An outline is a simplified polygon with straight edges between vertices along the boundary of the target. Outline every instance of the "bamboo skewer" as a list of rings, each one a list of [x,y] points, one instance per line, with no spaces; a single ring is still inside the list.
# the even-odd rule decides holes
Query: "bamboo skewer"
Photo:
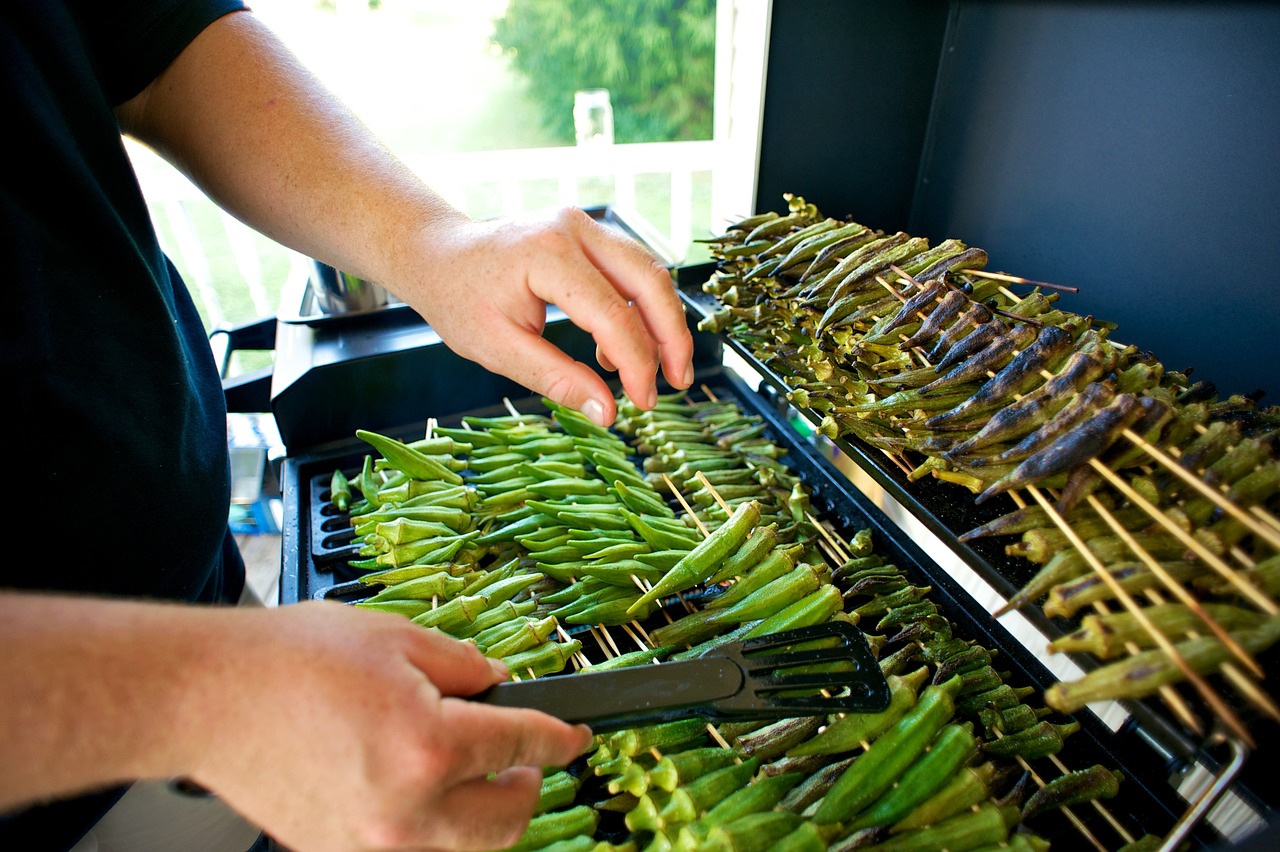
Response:
[[[1206,613],[1198,600],[1181,586],[1146,549],[1141,546],[1131,532],[1123,527],[1095,495],[1089,495],[1088,503],[1124,543],[1176,598],[1195,613],[1214,635],[1243,663],[1259,678],[1266,676],[1260,665],[1225,629]]]
[[[1196,540],[1136,491],[1126,482],[1097,459],[1093,459],[1089,464],[1130,500],[1142,508],[1156,521],[1221,576],[1238,589],[1262,611],[1268,615],[1276,615],[1280,610],[1278,605],[1244,578],[1234,569]]]
[[[1276,721],[1280,723],[1280,707],[1250,679],[1232,663],[1226,661],[1219,667],[1220,672],[1249,702]],[[1148,589],[1145,594],[1155,606],[1166,602],[1157,589]],[[1187,631],[1188,638],[1197,638],[1201,635],[1195,631]]]
[[[1280,549],[1280,531],[1272,529],[1251,516],[1246,510],[1225,498],[1222,493],[1208,485],[1164,452],[1130,429],[1126,429],[1122,434],[1133,443],[1141,448],[1206,498],[1212,501],[1237,520],[1244,524],[1255,534],[1265,539],[1276,549]]]
[[[1201,676],[1190,667],[1173,645],[1151,621],[1140,606],[1110,573],[1069,524],[1036,487],[1031,486],[1026,489],[1041,506],[1095,572],[1108,586],[1112,593],[1152,637],[1160,648],[1196,689],[1213,710],[1217,717],[1244,741],[1252,745],[1253,741],[1247,729],[1239,720],[1234,713]]]
[[[962,274],[972,276],[1021,284],[1075,293],[1079,292],[1078,287],[1050,283],[1002,273],[973,269],[965,269]]]
[[[703,522],[697,515],[667,474],[663,471],[662,478],[664,482],[672,492],[685,511],[693,520],[704,537],[709,536],[709,531]]]

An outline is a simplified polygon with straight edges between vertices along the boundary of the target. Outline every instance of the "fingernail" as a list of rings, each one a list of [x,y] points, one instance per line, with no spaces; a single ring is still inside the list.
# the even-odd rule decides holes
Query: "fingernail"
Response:
[[[644,408],[651,410],[657,405],[657,391],[656,386],[651,386],[646,395],[646,404]]]
[[[510,678],[510,672],[507,666],[502,660],[495,658],[486,658],[491,668],[494,672],[503,682]]]
[[[695,375],[693,364],[691,363],[686,366],[683,378],[683,383],[685,387],[689,387],[694,383]]]
[[[604,413],[604,406],[598,401],[594,399],[589,399],[583,405],[581,410],[590,420],[598,425],[607,427],[609,424],[605,422]]]

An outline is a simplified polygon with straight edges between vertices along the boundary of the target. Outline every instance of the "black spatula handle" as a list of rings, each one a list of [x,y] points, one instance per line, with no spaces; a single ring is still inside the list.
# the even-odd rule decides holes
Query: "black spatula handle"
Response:
[[[720,656],[709,656],[682,661],[596,672],[585,671],[574,675],[501,683],[471,698],[493,705],[536,709],[572,723],[585,723],[599,733],[712,713],[715,701],[736,695],[744,688],[745,674],[734,660]]]

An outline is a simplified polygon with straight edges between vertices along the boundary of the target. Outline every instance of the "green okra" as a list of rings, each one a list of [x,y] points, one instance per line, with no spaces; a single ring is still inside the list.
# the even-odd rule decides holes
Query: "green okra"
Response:
[[[608,737],[606,741],[613,753],[633,757],[652,748],[664,749],[687,744],[700,739],[706,734],[706,723],[699,718],[678,720],[615,732]]]
[[[538,646],[546,642],[556,630],[559,622],[553,617],[549,616],[538,620],[526,620],[515,632],[484,648],[486,656],[502,659]]]
[[[649,771],[650,784],[667,792],[671,792],[681,785],[709,772],[737,763],[745,757],[739,750],[725,748],[717,745],[690,749],[664,754]]]
[[[772,810],[747,814],[732,821],[713,827],[703,841],[697,845],[697,849],[707,852],[767,852],[774,848],[774,843],[792,832],[804,821],[798,816],[789,812]]]
[[[352,494],[350,482],[341,469],[335,469],[331,477],[329,502],[341,512],[346,512],[351,507],[352,499]]]
[[[763,762],[771,761],[787,753],[789,749],[811,737],[821,726],[823,719],[819,716],[804,716],[777,720],[755,730],[739,735],[735,740],[735,744],[742,752]]]
[[[908,814],[890,827],[890,834],[908,832],[943,822],[950,817],[967,811],[990,798],[1000,779],[1008,774],[1007,770],[998,771],[996,764],[989,761],[981,764],[962,768],[936,792],[913,808]]]
[[[591,671],[602,671],[639,665],[649,664],[663,659],[671,653],[673,649],[669,646],[660,646],[655,648],[648,648],[621,654],[610,658],[601,662],[592,664],[584,670]]]
[[[429,609],[412,619],[416,623],[425,627],[434,627],[452,635],[458,635],[455,631],[460,630],[464,624],[475,622],[478,616],[488,608],[488,600],[482,595],[463,595],[454,598],[439,606]]]
[[[634,620],[646,618],[650,613],[648,609],[642,608],[638,613],[631,610],[631,604],[640,596],[636,594],[629,594],[609,600],[594,601],[590,607],[567,614],[564,618],[565,623],[577,625],[599,625],[610,626],[626,624]]]
[[[770,553],[775,549],[778,543],[778,524],[761,524],[756,527],[739,547],[723,561],[720,568],[708,578],[707,583],[719,583],[744,576],[761,562]]]
[[[474,522],[470,513],[460,508],[434,505],[411,505],[393,506],[384,505],[373,511],[360,516],[353,528],[358,536],[375,530],[379,523],[403,518],[414,521],[430,521],[449,527],[452,532],[467,532]]]
[[[885,710],[877,712],[849,713],[835,719],[819,734],[789,750],[788,754],[794,756],[817,754],[838,754],[860,749],[897,723],[916,703],[919,688],[924,684],[928,676],[928,669],[921,667],[907,675],[891,675],[887,678],[890,690],[890,701]]]
[[[738,764],[733,764],[707,773],[672,791],[668,803],[657,812],[662,826],[686,824],[696,819],[730,794],[746,785],[758,770],[760,761],[754,758],[749,758]]]
[[[560,770],[544,777],[541,784],[538,801],[534,812],[535,816],[550,811],[558,810],[572,805],[581,786],[581,778],[565,770]]]
[[[723,559],[739,546],[760,519],[760,505],[754,500],[740,505],[729,520],[709,535],[674,566],[634,605],[637,611],[645,604],[653,603],[668,595],[691,588],[713,574]]]
[[[769,616],[765,617],[745,634],[746,638],[761,636],[783,631],[825,623],[841,610],[842,600],[840,593],[835,587],[828,583],[820,585],[818,589]]]
[[[987,691],[969,694],[957,701],[957,709],[964,715],[976,715],[981,708],[988,707],[1000,710],[1007,709],[1022,702],[1022,699],[1031,695],[1036,691],[1032,686],[1015,688],[1008,684],[1002,684]]]
[[[393,584],[357,603],[364,605],[374,604],[394,600],[412,600],[429,602],[433,599],[448,599],[461,592],[467,585],[467,581],[460,577],[454,577],[444,570],[432,573]]]
[[[457,485],[463,482],[462,476],[438,461],[394,438],[366,430],[356,429],[356,436],[372,446],[396,469],[413,479],[424,480],[437,480]]]
[[[832,786],[817,809],[813,819],[820,823],[844,822],[855,816],[893,785],[922,752],[937,733],[951,718],[955,710],[954,695],[960,685],[958,676],[944,684],[931,684],[923,690],[915,706],[895,724],[872,742],[870,746]]]
[[[548,812],[533,817],[525,831],[517,842],[505,852],[532,852],[555,842],[583,835],[593,835],[598,827],[600,816],[596,811],[587,805],[580,805],[566,809]]]
[[[696,643],[726,628],[773,615],[791,602],[816,590],[822,581],[818,573],[812,566],[801,564],[783,577],[749,595],[730,607],[698,610],[657,628],[650,633],[656,643],[679,645]]]
[[[942,849],[959,850],[1004,843],[1008,839],[1010,830],[1017,825],[1020,818],[1019,808],[1012,806],[1001,807],[985,801],[972,810],[959,813],[931,826],[904,831],[868,848],[881,852],[931,852]]]
[[[1003,734],[1014,734],[1029,728],[1034,725],[1041,719],[1042,715],[1051,712],[1048,708],[1038,711],[1025,704],[1018,704],[1003,710],[996,710],[992,708],[983,708],[978,712],[979,720],[988,733],[988,737],[994,737],[997,731]]]
[[[731,608],[752,594],[793,571],[803,550],[802,545],[787,545],[776,548],[768,554],[754,567],[721,594],[708,600],[705,605],[706,609],[714,610]]]
[[[1079,730],[1080,726],[1078,722],[1073,721],[1062,724],[1055,724],[1042,719],[1034,725],[1020,731],[1003,736],[983,744],[983,751],[991,756],[1008,757],[1018,756],[1027,761],[1057,753],[1063,747],[1065,738]]]
[[[948,724],[942,728],[922,756],[904,772],[899,781],[844,827],[851,831],[894,824],[940,789],[978,752],[979,744],[971,722]]]
[[[494,606],[485,608],[472,622],[461,626],[451,634],[458,638],[467,638],[507,621],[532,615],[536,608],[536,602],[532,600],[523,600],[519,602],[508,600]]]
[[[829,788],[852,763],[857,756],[849,756],[826,764],[811,773],[788,792],[778,804],[778,808],[801,814],[824,796]]]
[[[577,639],[571,639],[564,642],[548,641],[534,647],[500,659],[516,677],[523,676],[531,673],[536,677],[555,673],[563,670],[568,664],[571,657],[582,650],[582,641]]]
[[[1022,809],[1022,820],[1029,820],[1042,813],[1099,799],[1112,798],[1117,795],[1124,777],[1123,773],[1098,765],[1070,772],[1052,779],[1028,798]]]
[[[628,511],[623,516],[630,528],[655,550],[664,550],[677,549],[691,550],[699,544],[700,539],[695,531],[681,524],[679,529],[660,522],[660,518],[649,519],[644,515]]]

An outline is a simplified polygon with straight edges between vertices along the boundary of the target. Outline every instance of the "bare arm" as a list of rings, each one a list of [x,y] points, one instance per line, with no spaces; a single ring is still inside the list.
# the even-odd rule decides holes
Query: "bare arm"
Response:
[[[471,694],[499,680],[499,675],[471,645],[448,639],[398,616],[359,611],[333,604],[306,603],[283,609],[247,610],[0,593],[0,695],[6,714],[0,729],[0,809],[137,778],[189,777],[203,784],[287,846],[312,850],[423,847],[458,849],[499,848],[515,840],[533,809],[544,765],[563,765],[587,747],[590,734],[538,713],[473,704],[450,696]]]
[[[643,249],[573,210],[530,221],[474,222],[447,204],[390,154],[336,98],[300,65],[267,28],[247,12],[228,15],[207,28],[148,89],[118,110],[123,128],[176,164],[222,205],[273,239],[343,270],[380,283],[423,314],[453,350],[540,393],[611,423],[616,412],[606,385],[587,365],[577,364],[540,337],[547,303],[554,303],[595,338],[602,366],[618,370],[624,389],[641,406],[651,405],[658,363],[674,387],[690,385],[692,343],[670,277]]]

